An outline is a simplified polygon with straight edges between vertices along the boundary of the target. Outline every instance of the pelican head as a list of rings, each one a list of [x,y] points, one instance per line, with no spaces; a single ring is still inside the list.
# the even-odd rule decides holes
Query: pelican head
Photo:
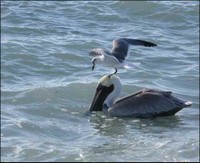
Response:
[[[106,105],[108,107],[112,106],[115,99],[119,94],[121,90],[121,85],[119,77],[114,74],[109,74],[111,75],[106,75],[101,78],[98,83],[94,97],[92,101],[92,103],[89,109],[89,111],[102,111],[103,105]]]

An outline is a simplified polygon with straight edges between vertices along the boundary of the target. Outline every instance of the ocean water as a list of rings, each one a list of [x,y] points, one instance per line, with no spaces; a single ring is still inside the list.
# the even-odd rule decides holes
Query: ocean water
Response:
[[[61,1],[1,1],[1,161],[7,162],[14,161],[108,161],[199,161],[199,1],[144,1],[140,2],[136,1]],[[113,72],[113,70],[99,65],[94,71],[90,70],[92,66],[89,51],[94,48],[100,47],[110,50],[112,46],[112,40],[119,37],[126,37],[151,41],[159,46],[150,48],[139,46],[131,46],[127,62],[141,62],[139,66],[132,69],[120,69],[117,75],[121,78],[122,88],[121,97],[137,91],[143,88],[154,88],[172,91],[175,96],[185,100],[189,100],[194,103],[191,107],[183,109],[174,116],[151,119],[113,118],[107,117],[101,112],[86,114],[91,103],[98,80],[103,76]]]

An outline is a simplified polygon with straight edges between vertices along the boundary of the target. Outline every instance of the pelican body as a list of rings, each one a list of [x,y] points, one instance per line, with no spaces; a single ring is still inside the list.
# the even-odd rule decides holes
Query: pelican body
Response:
[[[95,94],[91,105],[89,109],[90,112],[95,111],[103,111],[107,115],[113,117],[124,117],[147,118],[152,118],[160,116],[170,116],[175,114],[183,108],[188,107],[192,105],[192,101],[184,101],[172,96],[172,92],[168,91],[163,91],[152,89],[143,89],[133,94],[131,94],[116,101],[115,100],[121,92],[121,83],[119,77],[114,74],[110,74],[112,75],[107,75],[102,77],[99,82],[97,86]]]

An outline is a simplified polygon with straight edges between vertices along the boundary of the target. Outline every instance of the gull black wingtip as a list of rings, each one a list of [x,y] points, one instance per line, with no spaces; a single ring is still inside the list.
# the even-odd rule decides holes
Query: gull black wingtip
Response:
[[[153,47],[157,46],[157,44],[149,42],[148,42],[144,45],[147,47]]]
[[[158,45],[153,43],[153,46],[158,46]]]

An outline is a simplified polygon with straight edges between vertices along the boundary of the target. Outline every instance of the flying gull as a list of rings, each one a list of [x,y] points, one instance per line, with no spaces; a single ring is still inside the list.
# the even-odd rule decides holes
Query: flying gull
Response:
[[[107,66],[110,67],[115,68],[115,72],[117,72],[117,68],[126,68],[127,65],[124,62],[128,54],[129,45],[139,45],[147,47],[152,47],[157,46],[156,44],[146,41],[135,39],[123,38],[120,38],[113,40],[113,46],[111,52],[101,48],[97,48],[93,49],[89,52],[89,55],[94,57],[92,60],[92,65],[93,63],[92,70],[94,70],[96,63],[102,63]]]
[[[116,101],[115,100],[121,92],[121,85],[119,77],[114,74],[110,74],[112,75],[107,75],[102,77],[99,82],[91,105],[89,109],[90,112],[95,111],[103,111],[107,115],[113,117],[124,117],[147,118],[152,118],[160,116],[170,116],[175,114],[179,111],[184,108],[192,105],[192,101],[184,101],[173,96],[171,91],[163,91],[152,89],[143,89],[133,94],[131,94]]]

